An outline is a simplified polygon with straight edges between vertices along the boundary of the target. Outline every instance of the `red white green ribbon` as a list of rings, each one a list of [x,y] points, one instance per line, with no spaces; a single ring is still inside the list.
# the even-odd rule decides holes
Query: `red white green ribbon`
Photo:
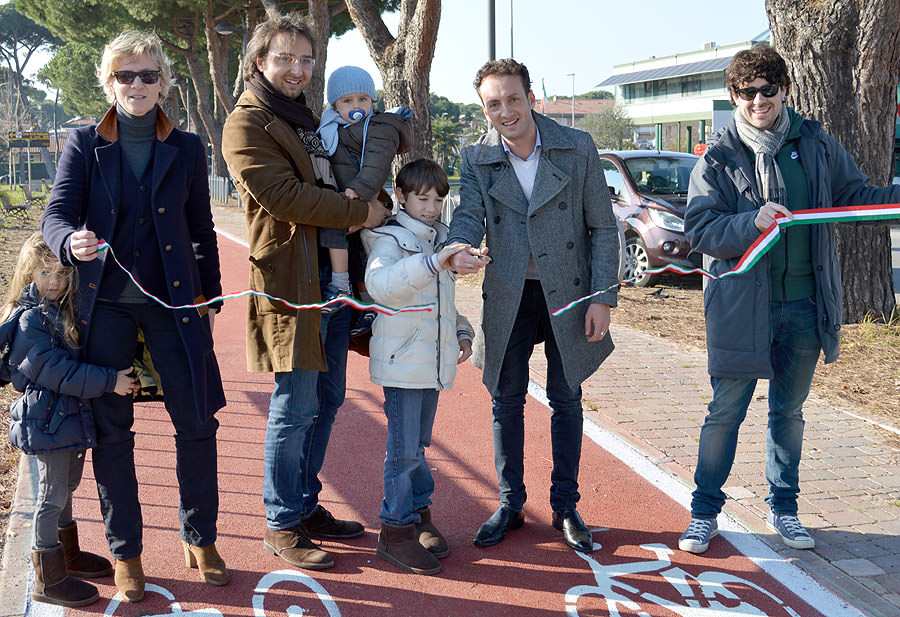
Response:
[[[349,296],[341,296],[327,302],[311,304],[295,304],[285,299],[252,289],[224,294],[197,304],[171,305],[154,295],[141,286],[132,274],[118,260],[111,246],[106,241],[100,241],[97,248],[97,253],[108,250],[115,262],[126,274],[139,290],[146,296],[167,309],[183,309],[204,307],[225,300],[254,295],[267,298],[275,302],[280,302],[294,309],[300,310],[315,309],[320,310],[325,307],[343,303],[360,310],[370,310],[387,315],[395,315],[399,313],[429,311],[433,310],[433,304],[417,305],[397,309],[375,303],[363,303]]]
[[[675,264],[669,264],[663,267],[645,270],[639,275],[620,282],[626,285],[634,282],[641,276],[671,272],[683,275],[698,273],[710,279],[721,279],[746,273],[754,267],[757,263],[777,242],[782,230],[792,226],[842,222],[855,222],[896,219],[900,220],[900,204],[894,204],[853,206],[800,210],[793,212],[793,219],[781,214],[776,214],[774,223],[760,235],[747,250],[734,268],[719,275],[715,275],[701,268],[688,268]],[[575,300],[552,312],[551,316],[557,316],[569,310],[575,306],[599,295],[617,289],[617,284]]]

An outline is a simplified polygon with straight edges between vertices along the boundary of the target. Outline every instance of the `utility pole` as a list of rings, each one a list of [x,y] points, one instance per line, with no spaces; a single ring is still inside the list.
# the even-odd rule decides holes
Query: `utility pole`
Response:
[[[571,115],[571,128],[575,128],[575,73],[570,73],[565,76],[572,76],[572,97],[571,102],[572,100]]]
[[[490,61],[494,61],[496,58],[496,46],[495,23],[495,0],[489,0],[488,5],[488,52]]]

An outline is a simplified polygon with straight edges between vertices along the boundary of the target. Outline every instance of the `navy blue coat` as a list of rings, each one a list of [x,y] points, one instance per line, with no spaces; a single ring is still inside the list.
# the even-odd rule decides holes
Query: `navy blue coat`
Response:
[[[149,286],[168,289],[168,297],[163,299],[176,306],[195,303],[221,294],[220,272],[216,237],[210,208],[205,149],[197,135],[178,130],[159,109],[152,161],[151,209],[155,228],[155,246],[135,247],[142,251],[159,251],[163,267],[162,271],[148,274],[158,279],[141,281]],[[69,264],[68,245],[70,235],[77,230],[89,229],[102,239],[112,237],[119,208],[122,155],[114,106],[99,124],[79,129],[70,134],[59,162],[52,194],[42,220],[42,232],[49,246],[64,264]],[[226,404],[206,311],[194,309],[178,309],[174,317],[189,360],[197,412],[203,422]],[[104,250],[96,260],[76,263],[80,276],[78,313],[81,318],[82,349],[86,349],[95,329],[91,317],[109,252]]]
[[[9,362],[12,385],[23,394],[10,408],[11,421],[9,432],[11,443],[27,454],[75,449],[84,450],[96,445],[96,435],[91,407],[85,400],[114,391],[117,375],[115,369],[78,362],[78,352],[67,345],[59,328],[60,316],[55,304],[42,302],[32,283],[24,292],[19,304],[25,307],[18,319],[18,326],[9,349]]]

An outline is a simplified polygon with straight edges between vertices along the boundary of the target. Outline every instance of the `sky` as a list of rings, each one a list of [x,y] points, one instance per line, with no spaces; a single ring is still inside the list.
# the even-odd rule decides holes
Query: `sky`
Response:
[[[542,80],[548,96],[570,97],[573,91],[578,94],[594,90],[596,85],[611,75],[615,65],[649,58],[699,50],[707,41],[725,45],[749,40],[769,28],[763,0],[748,0],[726,4],[712,0],[638,0],[633,3],[635,10],[628,12],[619,0],[496,0],[496,58],[514,57],[528,67],[536,97],[542,97]],[[480,103],[471,82],[477,70],[488,58],[488,0],[445,0],[442,4],[441,20],[431,74],[431,91],[458,103]],[[346,64],[357,65],[369,71],[379,89],[383,82],[359,32],[355,29],[329,43],[325,78],[335,69]],[[27,72],[32,75],[50,58],[46,56],[30,61]],[[397,14],[385,15],[385,24],[396,35],[399,19]],[[511,7],[512,11],[512,51],[510,46]]]
[[[763,0],[748,0],[726,4],[712,0],[637,0],[628,10],[619,0],[496,0],[496,58],[510,57],[510,9],[512,4],[512,55],[529,69],[535,94],[540,99],[542,79],[549,96],[571,97],[573,88],[577,94],[594,90],[596,85],[612,74],[614,65],[702,49],[704,43],[715,41],[719,46],[747,41],[769,28]],[[458,103],[479,103],[472,81],[478,69],[488,58],[488,0],[447,0],[442,3],[441,18],[431,76],[431,91]],[[381,79],[358,30],[354,30],[329,43],[325,78],[341,65],[354,64],[368,70],[380,89]],[[396,35],[399,20],[395,14],[384,17],[386,25]]]

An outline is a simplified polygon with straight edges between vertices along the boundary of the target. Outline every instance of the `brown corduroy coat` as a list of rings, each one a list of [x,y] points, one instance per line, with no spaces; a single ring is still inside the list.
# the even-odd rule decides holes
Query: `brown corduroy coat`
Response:
[[[317,227],[345,228],[364,223],[369,212],[365,202],[348,199],[336,192],[316,186],[313,168],[308,154],[294,129],[271,111],[250,91],[245,91],[225,124],[223,135],[223,153],[230,173],[245,206],[250,252],[250,287],[297,304],[321,302],[318,267]],[[250,372],[286,372],[294,369],[327,370],[319,329],[322,314],[317,310],[295,310],[283,303],[252,295],[248,303],[247,342],[247,365]]]

